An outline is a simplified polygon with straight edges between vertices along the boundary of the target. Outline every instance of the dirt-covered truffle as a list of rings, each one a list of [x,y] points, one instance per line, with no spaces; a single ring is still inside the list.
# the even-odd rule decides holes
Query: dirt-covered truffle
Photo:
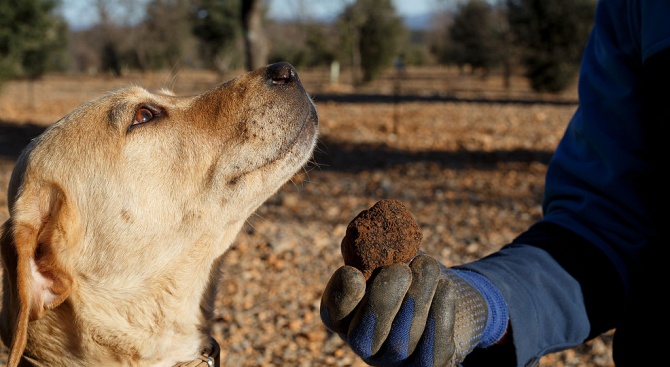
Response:
[[[367,279],[376,268],[402,262],[408,263],[418,252],[422,238],[422,232],[409,211],[400,201],[392,199],[384,199],[379,201],[370,208],[359,213],[349,224],[341,244],[341,249],[345,264],[361,270]]]

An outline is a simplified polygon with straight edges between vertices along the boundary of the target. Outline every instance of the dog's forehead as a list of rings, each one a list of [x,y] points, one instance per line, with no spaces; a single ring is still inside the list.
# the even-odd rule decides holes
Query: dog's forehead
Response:
[[[151,91],[141,86],[131,85],[113,91],[106,96],[114,105],[123,104],[137,105],[143,103],[147,103],[178,104],[182,101],[185,101],[191,98],[177,96],[174,92],[166,88],[160,89],[156,91]]]

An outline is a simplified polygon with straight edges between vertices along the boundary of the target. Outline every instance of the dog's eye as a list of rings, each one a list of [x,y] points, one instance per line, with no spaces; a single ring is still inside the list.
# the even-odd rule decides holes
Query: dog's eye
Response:
[[[142,107],[137,110],[135,115],[134,120],[132,125],[136,125],[141,124],[148,122],[154,118],[154,113],[150,110],[146,108]]]

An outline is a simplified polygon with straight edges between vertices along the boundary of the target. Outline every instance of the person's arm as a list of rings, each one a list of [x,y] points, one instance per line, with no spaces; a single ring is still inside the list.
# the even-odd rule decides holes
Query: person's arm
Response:
[[[545,218],[492,257],[463,266],[483,273],[500,289],[508,303],[511,323],[509,343],[487,350],[475,350],[466,360],[466,365],[481,365],[482,359],[503,360],[500,355],[516,356],[519,365],[537,360],[542,354],[576,345],[613,328],[617,328],[617,338],[622,341],[621,324],[647,329],[651,323],[639,322],[643,317],[659,313],[648,312],[657,302],[650,301],[650,293],[640,293],[640,284],[654,284],[644,274],[659,268],[645,261],[660,262],[659,238],[660,214],[665,201],[662,187],[668,187],[662,176],[660,141],[664,135],[661,129],[670,119],[666,90],[670,84],[670,31],[665,20],[670,12],[670,2],[606,1],[599,3],[594,30],[584,53],[580,78],[580,104],[549,166],[543,206]],[[628,355],[639,359],[649,341],[639,332],[626,339],[637,343],[637,352]],[[629,323],[630,315],[638,321]]]

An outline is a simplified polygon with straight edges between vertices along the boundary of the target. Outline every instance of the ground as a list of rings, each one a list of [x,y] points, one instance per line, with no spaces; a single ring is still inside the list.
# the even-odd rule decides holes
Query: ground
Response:
[[[508,89],[496,75],[486,79],[443,68],[407,69],[402,76],[389,71],[382,79],[363,87],[351,87],[345,74],[338,83],[331,82],[326,71],[299,71],[306,88],[315,100],[320,118],[320,140],[313,160],[249,219],[224,261],[213,331],[222,348],[222,367],[263,366],[365,366],[336,335],[329,333],[319,321],[319,304],[322,291],[333,271],[343,264],[339,248],[347,225],[358,213],[384,198],[400,200],[413,214],[423,233],[422,249],[448,266],[474,260],[498,250],[541,216],[540,203],[547,164],[576,106],[576,87],[556,96],[531,93],[522,77],[513,78]],[[15,159],[27,142],[76,106],[119,85],[131,83],[154,88],[168,87],[179,94],[200,92],[234,76],[185,71],[176,74],[139,74],[118,78],[76,75],[50,75],[35,83],[7,82],[0,91],[0,224],[8,217],[5,191]],[[580,347],[542,357],[540,367],[587,366],[612,367],[610,332]]]

